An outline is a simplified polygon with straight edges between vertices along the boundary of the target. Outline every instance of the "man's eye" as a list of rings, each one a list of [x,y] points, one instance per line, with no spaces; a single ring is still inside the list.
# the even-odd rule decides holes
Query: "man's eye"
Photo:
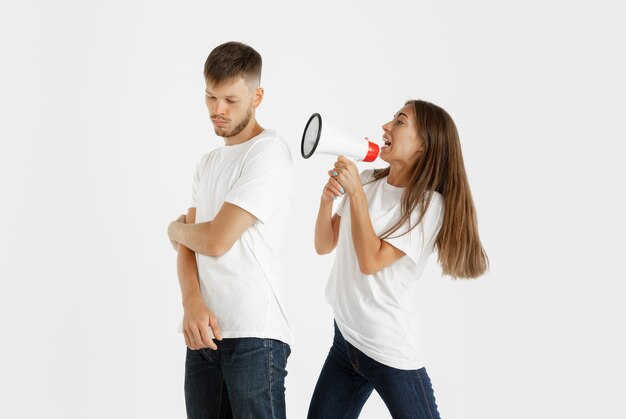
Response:
[[[232,104],[237,103],[235,101],[231,100],[229,100],[228,98],[227,103]]]

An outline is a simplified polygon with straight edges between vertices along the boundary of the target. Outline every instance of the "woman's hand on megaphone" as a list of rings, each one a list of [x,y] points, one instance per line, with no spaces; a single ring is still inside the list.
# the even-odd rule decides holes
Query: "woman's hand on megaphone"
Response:
[[[352,194],[360,188],[362,191],[362,185],[357,166],[352,160],[343,156],[339,156],[336,163],[334,165],[335,169],[329,172],[329,173],[338,183],[340,187],[340,191],[346,194]]]
[[[344,192],[342,187],[333,176],[333,171],[328,171],[329,179],[323,190],[322,199],[328,202],[331,202],[337,198],[343,196]]]

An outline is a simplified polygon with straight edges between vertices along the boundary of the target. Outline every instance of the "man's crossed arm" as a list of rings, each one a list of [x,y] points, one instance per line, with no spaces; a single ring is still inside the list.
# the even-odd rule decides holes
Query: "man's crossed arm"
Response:
[[[177,220],[170,223],[168,230],[168,236],[173,243],[178,243],[195,252],[210,256],[221,256],[229,250],[245,230],[251,226],[256,220],[255,216],[243,209],[235,205],[225,202],[220,210],[213,220],[207,222],[188,224],[181,221],[182,216]]]

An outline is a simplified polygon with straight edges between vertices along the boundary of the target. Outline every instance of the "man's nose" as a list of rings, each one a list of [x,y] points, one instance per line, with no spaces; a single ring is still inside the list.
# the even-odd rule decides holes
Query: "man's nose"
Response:
[[[220,115],[225,113],[226,109],[226,105],[223,101],[219,100],[216,100],[213,111],[214,115]]]

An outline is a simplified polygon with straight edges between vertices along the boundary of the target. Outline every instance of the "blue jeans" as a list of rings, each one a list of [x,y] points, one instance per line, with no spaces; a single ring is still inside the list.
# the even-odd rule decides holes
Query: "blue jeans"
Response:
[[[291,351],[288,344],[272,339],[246,338],[233,338],[215,342],[219,348],[214,351],[210,349],[192,350],[187,348],[185,371],[185,399],[188,419],[217,419],[234,418],[238,419],[261,418],[286,418],[285,405],[285,391],[286,363]]]
[[[430,380],[424,368],[416,370],[400,370],[380,363],[367,356],[345,340],[335,323],[335,334],[332,346],[321,372],[313,394],[308,413],[308,419],[352,419],[358,417],[363,406],[373,390],[377,391],[394,419],[404,418],[419,419],[440,419]]]

